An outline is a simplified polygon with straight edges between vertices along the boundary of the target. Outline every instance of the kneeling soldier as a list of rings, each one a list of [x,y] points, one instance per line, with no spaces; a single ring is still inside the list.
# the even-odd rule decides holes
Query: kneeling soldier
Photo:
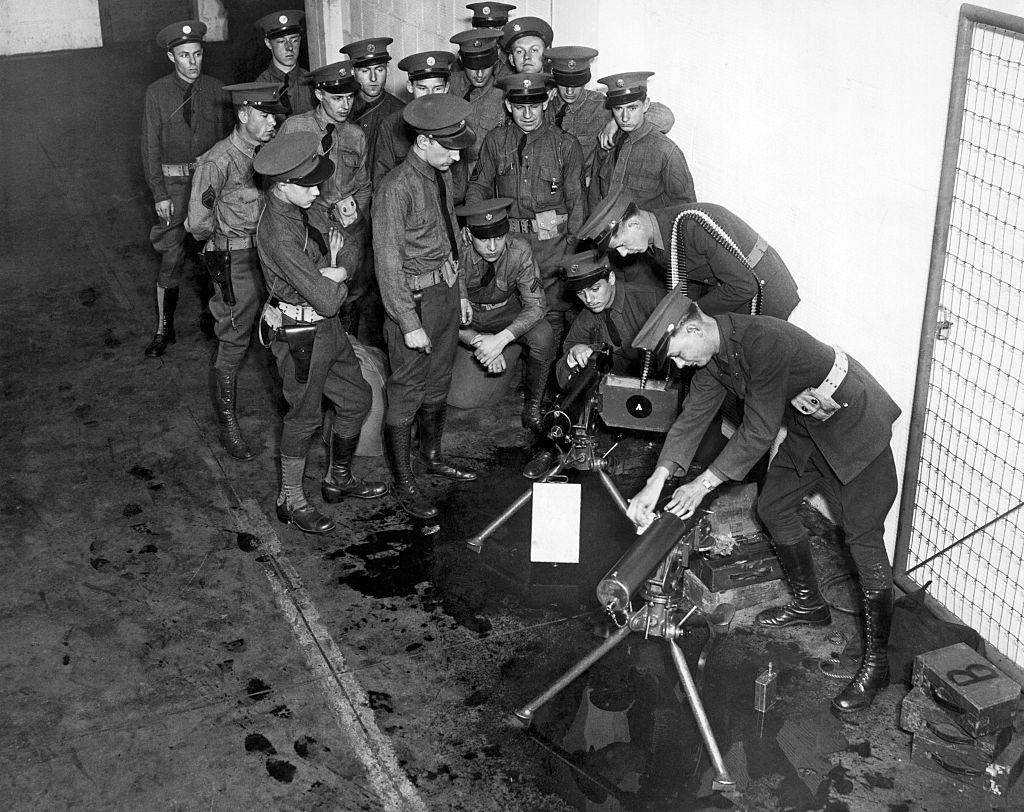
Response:
[[[540,431],[540,410],[546,382],[555,356],[554,337],[550,326],[545,320],[546,304],[539,271],[528,242],[522,238],[508,235],[510,228],[507,213],[513,202],[510,198],[496,198],[456,207],[455,214],[466,219],[472,248],[464,252],[460,261],[472,310],[472,320],[469,327],[460,330],[460,340],[475,349],[475,356],[489,372],[497,373],[505,370],[503,351],[510,342],[520,343],[526,350],[526,390],[522,415],[522,426],[536,432]]]
[[[357,358],[339,320],[335,317],[347,295],[348,268],[334,266],[342,241],[339,229],[330,225],[322,208],[310,209],[319,192],[317,185],[326,181],[334,171],[333,161],[318,154],[321,139],[312,132],[296,132],[278,136],[256,158],[253,167],[271,183],[257,232],[257,246],[265,274],[272,310],[264,313],[264,320],[276,329],[272,346],[289,409],[284,418],[280,443],[282,479],[277,505],[278,519],[311,533],[326,533],[335,528],[335,523],[307,502],[302,482],[310,442],[322,425],[322,398],[332,401],[336,414],[329,452],[329,468],[321,488],[325,502],[338,502],[346,495],[370,499],[386,493],[384,484],[360,481],[353,476],[351,467],[361,428],[371,404],[371,390],[363,378]],[[280,326],[270,323],[277,316]]]
[[[254,151],[273,137],[276,124],[274,115],[285,112],[279,98],[281,85],[266,83],[248,83],[224,87],[230,93],[237,117],[237,123],[232,133],[198,158],[185,226],[195,239],[206,242],[203,255],[207,269],[217,287],[210,303],[218,344],[214,365],[217,387],[217,409],[222,442],[229,454],[237,459],[248,460],[256,456],[241,434],[236,415],[236,376],[246,352],[263,294],[263,284],[255,242],[256,227],[263,204],[262,193],[253,179]]]

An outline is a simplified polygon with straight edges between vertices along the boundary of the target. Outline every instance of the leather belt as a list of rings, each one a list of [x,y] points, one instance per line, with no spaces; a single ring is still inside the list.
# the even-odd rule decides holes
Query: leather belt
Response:
[[[191,177],[196,167],[196,162],[172,164],[161,164],[162,175],[169,177]]]
[[[835,359],[833,365],[819,386],[807,388],[791,400],[791,404],[801,413],[823,422],[828,419],[845,405],[837,402],[832,397],[844,380],[848,372],[849,363],[847,355],[839,346],[833,347],[835,354]]]
[[[441,269],[436,270],[417,275],[407,275],[406,280],[410,290],[416,292],[431,287],[444,281]]]
[[[214,249],[219,251],[244,250],[255,247],[255,236],[233,237],[228,237],[216,234],[210,239]]]
[[[279,310],[284,315],[296,321],[308,323],[315,323],[327,318],[317,313],[313,307],[306,305],[297,305],[278,300],[272,297],[270,300],[271,305]]]
[[[769,246],[766,240],[762,236],[758,235],[754,245],[750,253],[746,258],[751,268],[755,267],[765,254]]]
[[[472,306],[483,311],[488,311],[497,309],[505,306],[511,301],[512,297],[510,296],[503,301],[496,303],[483,303],[471,302]]]
[[[535,233],[537,230],[536,220],[532,219],[508,218],[509,227],[511,232],[516,233]]]

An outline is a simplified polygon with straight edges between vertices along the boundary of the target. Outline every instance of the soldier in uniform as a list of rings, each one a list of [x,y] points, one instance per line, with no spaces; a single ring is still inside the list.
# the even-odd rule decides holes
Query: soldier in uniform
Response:
[[[512,124],[491,131],[484,140],[480,156],[467,192],[467,203],[476,203],[485,198],[508,197],[515,201],[510,212],[511,231],[527,237],[540,270],[548,308],[547,317],[557,348],[560,344],[564,314],[570,303],[564,299],[559,270],[563,256],[572,252],[576,234],[585,220],[582,180],[582,150],[577,140],[546,121],[543,113],[548,97],[546,83],[551,78],[544,74],[513,74],[501,80]]]
[[[590,250],[566,258],[564,262],[565,288],[579,298],[585,307],[572,322],[564,342],[565,352],[555,365],[557,383],[564,388],[574,373],[587,365],[593,352],[605,348],[610,350],[613,370],[620,374],[640,371],[635,368],[644,355],[631,347],[631,342],[665,295],[665,291],[646,286],[637,286],[618,281],[606,255]],[[536,480],[554,465],[554,456],[548,444],[543,444],[523,470],[523,476]]]
[[[701,475],[676,489],[663,509],[689,518],[707,495],[725,480],[741,480],[770,447],[783,424],[788,432],[770,466],[756,508],[771,536],[794,598],[788,604],[762,611],[756,618],[759,625],[775,628],[799,624],[826,625],[831,614],[816,581],[808,534],[798,514],[804,497],[822,491],[838,508],[847,544],[858,575],[865,621],[863,660],[853,679],[831,702],[839,714],[864,709],[888,682],[887,646],[892,612],[893,589],[891,567],[883,541],[884,521],[896,497],[897,476],[890,444],[893,423],[901,412],[890,396],[862,365],[837,347],[830,347],[794,325],[772,317],[726,314],[709,317],[680,293],[668,296],[633,342],[680,366],[698,367],[679,416],[668,433],[656,467],[643,489],[631,499],[627,514],[642,529],[653,519],[653,510],[670,475],[688,469],[699,441],[728,391],[745,400],[743,421],[720,453]]]
[[[599,205],[580,231],[580,239],[590,239],[599,247],[624,257],[646,255],[668,276],[671,269],[673,251],[677,252],[677,274],[684,291],[709,315],[732,312],[749,314],[752,301],[760,291],[760,314],[786,319],[799,302],[796,283],[778,253],[744,221],[722,206],[708,203],[685,204],[649,211],[638,208],[628,191],[620,187],[612,191]],[[673,247],[673,229],[676,235]]]
[[[502,36],[501,45],[507,57],[511,72],[518,74],[531,73],[536,74],[544,72],[545,61],[544,56],[545,49],[551,47],[553,39],[553,30],[547,22],[538,17],[518,17],[506,23],[502,28]]]
[[[159,32],[156,40],[174,66],[173,72],[149,85],[146,91],[141,145],[145,177],[153,196],[158,223],[150,230],[150,242],[162,258],[156,284],[157,330],[144,352],[147,357],[160,357],[175,340],[174,317],[185,258],[184,245],[186,233],[184,225],[196,158],[222,138],[226,133],[225,112],[228,99],[219,80],[202,74],[203,42],[207,27],[201,22],[191,20],[171,24]]]
[[[472,30],[454,34],[449,41],[459,46],[461,67],[454,68],[449,83],[449,92],[463,98],[473,106],[473,112],[468,120],[477,137],[477,143],[464,153],[460,162],[465,164],[467,174],[472,174],[483,138],[493,129],[504,124],[506,120],[503,91],[495,82],[495,66],[500,64],[497,43],[501,36],[500,32],[492,30]]]
[[[633,72],[611,75],[598,80],[608,88],[606,99],[619,131],[610,149],[600,149],[595,155],[588,192],[591,212],[596,209],[600,201],[616,186],[624,186],[631,194],[639,207],[651,210],[696,201],[693,181],[684,156],[677,145],[645,119],[651,103],[647,96],[647,81],[653,72]]]
[[[554,341],[550,326],[544,318],[546,305],[539,272],[528,242],[519,236],[509,234],[508,210],[514,202],[509,198],[493,198],[455,208],[456,216],[465,219],[470,240],[460,259],[460,266],[472,312],[472,322],[460,331],[460,341],[474,349],[476,358],[489,372],[498,373],[505,371],[504,348],[511,343],[519,343],[526,350],[525,375],[526,388],[521,419],[523,427],[539,433],[541,404],[555,354]]]
[[[256,228],[263,202],[263,194],[255,183],[252,166],[256,150],[272,139],[276,125],[275,114],[283,113],[279,83],[248,83],[224,87],[231,95],[237,119],[233,132],[198,158],[185,226],[195,239],[205,243],[203,258],[217,287],[209,307],[214,317],[218,348],[214,359],[217,393],[217,412],[223,445],[230,455],[241,460],[251,460],[256,454],[242,436],[236,415],[236,376],[246,353],[263,294],[263,283],[255,242]]]
[[[388,75],[388,64],[392,59],[386,47],[393,42],[392,38],[385,37],[360,40],[341,47],[340,52],[348,56],[352,64],[359,89],[348,120],[362,128],[367,138],[368,166],[372,169],[375,159],[377,139],[384,121],[388,116],[405,106],[402,101],[385,89]]]
[[[270,64],[254,81],[258,82],[283,84],[280,102],[286,115],[308,112],[313,109],[313,101],[308,81],[308,72],[297,63],[302,39],[302,24],[305,16],[304,12],[292,10],[272,13],[260,18],[255,24],[257,29],[263,33],[264,43],[271,53],[272,57]]]
[[[374,243],[377,276],[386,314],[385,332],[391,371],[386,387],[385,446],[394,481],[392,491],[403,508],[415,518],[435,518],[439,510],[422,494],[412,473],[411,448],[413,421],[417,424],[420,457],[426,472],[461,481],[476,479],[476,474],[443,461],[440,452],[459,325],[469,323],[472,316],[464,280],[459,271],[459,252],[450,166],[459,160],[459,151],[475,144],[475,135],[465,121],[472,107],[465,100],[446,94],[431,94],[412,100],[403,111],[404,119],[417,134],[406,159],[383,179],[373,199]]]
[[[277,501],[277,518],[307,533],[325,533],[335,528],[335,522],[307,501],[303,481],[307,455],[313,437],[322,429],[324,397],[332,403],[335,413],[329,448],[328,469],[321,488],[324,502],[338,502],[346,496],[369,499],[384,495],[385,484],[361,481],[352,474],[352,463],[363,422],[371,407],[371,392],[360,371],[359,363],[336,313],[347,296],[348,270],[335,261],[341,242],[340,228],[326,217],[326,208],[311,206],[320,193],[317,186],[328,181],[334,169],[331,159],[321,154],[320,138],[313,132],[297,131],[276,136],[255,158],[254,168],[270,184],[257,231],[257,246],[270,297],[263,318],[275,334],[271,343],[288,409],[283,420],[281,440],[281,487]]]
[[[317,105],[312,111],[291,116],[281,125],[281,134],[299,131],[314,132],[320,140],[322,154],[331,158],[336,170],[322,185],[320,194],[312,206],[322,210],[329,220],[338,226],[344,244],[337,260],[350,271],[346,282],[348,292],[340,312],[346,332],[357,335],[360,327],[361,301],[371,285],[371,269],[363,260],[369,246],[368,221],[370,210],[371,186],[368,173],[366,136],[360,128],[348,121],[358,87],[350,61],[345,60],[324,66],[310,74]]]
[[[406,56],[397,66],[408,74],[407,89],[414,99],[433,94],[447,94],[454,55],[446,51],[428,51]],[[381,127],[372,172],[373,185],[375,190],[387,174],[404,159],[416,137],[416,133],[409,127],[400,110],[390,114],[384,121]],[[464,181],[457,190],[459,194],[455,202],[459,201],[464,193]],[[465,171],[463,167],[452,172]]]

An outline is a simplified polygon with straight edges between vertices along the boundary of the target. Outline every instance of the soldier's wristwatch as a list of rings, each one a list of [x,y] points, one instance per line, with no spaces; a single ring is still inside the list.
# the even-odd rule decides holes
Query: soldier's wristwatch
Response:
[[[706,474],[700,480],[700,484],[709,492],[713,491],[716,486]]]

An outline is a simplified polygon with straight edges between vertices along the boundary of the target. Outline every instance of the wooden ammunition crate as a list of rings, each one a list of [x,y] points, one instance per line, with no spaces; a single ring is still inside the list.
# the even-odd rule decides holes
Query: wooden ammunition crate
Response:
[[[964,643],[959,643],[919,655],[915,658],[912,676],[912,685],[922,687],[949,716],[972,737],[978,737],[999,731],[1011,725],[1021,690],[1020,685],[997,669],[994,665]]]
[[[928,729],[913,733],[911,761],[924,768],[998,796],[1005,796],[1024,768],[1024,735],[1016,733],[1011,726],[997,733],[978,738],[973,744],[965,743],[943,733]]]
[[[690,568],[711,592],[719,592],[785,578],[778,560],[767,541],[740,544],[732,554],[725,556],[718,556],[707,552],[690,558]]]
[[[684,595],[703,611],[710,612],[721,603],[730,603],[737,609],[761,605],[765,607],[788,600],[789,594],[782,580],[770,580],[720,591],[711,591],[692,570],[688,569],[684,574]]]

